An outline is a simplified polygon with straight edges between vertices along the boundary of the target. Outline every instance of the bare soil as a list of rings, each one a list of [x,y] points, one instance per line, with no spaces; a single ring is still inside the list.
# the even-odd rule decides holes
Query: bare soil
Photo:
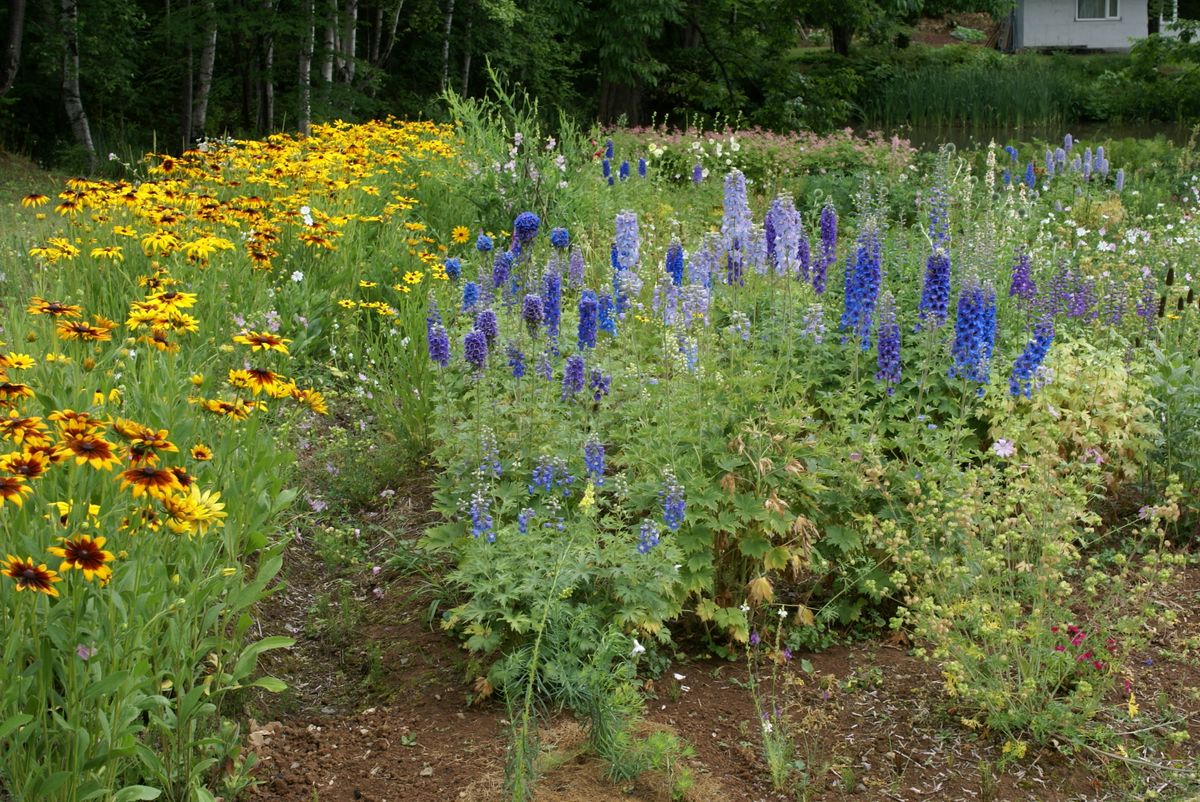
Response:
[[[936,667],[910,655],[904,642],[869,641],[796,657],[787,668],[779,696],[792,719],[799,757],[807,767],[783,794],[773,790],[758,744],[758,719],[747,684],[747,666],[700,656],[670,667],[658,680],[647,682],[647,727],[671,730],[695,747],[686,764],[694,780],[682,799],[709,802],[784,800],[1022,801],[1200,799],[1182,792],[1179,774],[1162,766],[1200,767],[1200,567],[1190,567],[1158,602],[1176,609],[1181,621],[1135,661],[1134,681],[1143,712],[1127,731],[1169,720],[1191,737],[1178,747],[1158,738],[1147,748],[1144,731],[1118,740],[1111,755],[1040,750],[1001,769],[1001,739],[965,728],[947,706]],[[304,540],[291,546],[287,583],[263,611],[263,634],[293,634],[299,644],[268,668],[293,686],[282,699],[264,699],[247,741],[258,757],[256,797],[287,802],[442,800],[489,802],[501,799],[508,728],[504,706],[492,700],[470,705],[473,678],[482,671],[452,638],[431,625],[430,602],[437,598],[437,576],[364,569],[331,571]],[[652,773],[624,785],[608,781],[603,764],[586,750],[586,732],[567,716],[558,716],[541,731],[543,773],[536,797],[539,802],[666,802],[672,798],[669,778]],[[380,559],[411,542],[427,518],[424,484],[420,480],[392,496],[387,508],[364,513],[373,531],[390,532],[369,547]],[[313,627],[334,587],[347,587],[361,612],[343,617],[341,628]],[[798,670],[802,658],[811,662],[812,672]]]

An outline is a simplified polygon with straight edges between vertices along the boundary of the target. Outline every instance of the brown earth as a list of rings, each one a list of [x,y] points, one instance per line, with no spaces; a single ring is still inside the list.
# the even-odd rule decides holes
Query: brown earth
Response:
[[[715,802],[892,800],[917,801],[1199,799],[1181,794],[1179,767],[1200,766],[1200,567],[1187,568],[1159,603],[1177,610],[1181,621],[1136,662],[1134,681],[1144,713],[1124,729],[1132,732],[1169,719],[1191,734],[1182,746],[1147,745],[1142,731],[1115,740],[1108,755],[1097,752],[1066,755],[1052,749],[1033,752],[1001,771],[1001,740],[964,728],[947,708],[936,668],[908,654],[903,645],[869,641],[805,656],[812,672],[799,671],[800,655],[782,673],[777,697],[791,719],[799,757],[807,767],[786,794],[773,791],[758,746],[758,718],[748,689],[746,664],[697,657],[672,666],[647,686],[646,727],[670,730],[695,747],[685,763],[694,780],[682,799]],[[471,680],[481,671],[453,639],[430,626],[431,601],[440,597],[437,577],[386,571],[375,577],[367,566],[333,576],[306,541],[291,546],[288,583],[264,611],[264,634],[294,633],[299,643],[269,668],[293,686],[283,700],[268,699],[247,740],[259,758],[255,798],[295,802],[438,800],[489,802],[501,799],[508,728],[504,706],[490,700],[471,706]],[[608,781],[601,763],[586,750],[586,733],[570,718],[559,715],[542,728],[538,802],[670,801],[669,779],[653,772],[624,785]],[[419,532],[427,507],[419,484],[397,494],[388,508],[365,514],[373,532],[389,532],[367,548],[369,561],[405,546]],[[334,588],[348,586],[343,606],[360,605],[363,614],[348,615],[338,627],[313,627]],[[1134,786],[1161,794],[1143,796],[1124,790]]]

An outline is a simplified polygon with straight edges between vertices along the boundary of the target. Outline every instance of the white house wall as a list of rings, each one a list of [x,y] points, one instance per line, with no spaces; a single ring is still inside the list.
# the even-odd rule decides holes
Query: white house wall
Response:
[[[1148,0],[1119,0],[1119,20],[1076,20],[1077,0],[1025,0],[1019,3],[1018,16],[1019,36],[1017,46],[1023,48],[1063,48],[1128,49],[1131,44],[1130,40],[1144,38],[1148,30]]]

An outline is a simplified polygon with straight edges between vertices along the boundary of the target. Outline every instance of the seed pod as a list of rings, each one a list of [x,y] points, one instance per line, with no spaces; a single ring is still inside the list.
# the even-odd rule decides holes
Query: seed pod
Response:
[[[1161,318],[1164,316],[1165,312],[1166,296],[1160,296],[1157,313],[1157,317]]]
[[[1185,302],[1182,297],[1178,299],[1177,306],[1177,311],[1182,312],[1184,309]]]
[[[1167,287],[1173,286],[1174,282],[1174,270],[1173,266],[1169,267],[1166,276],[1165,283]]]
[[[1194,289],[1189,287],[1188,293],[1187,295],[1186,302],[1189,306],[1193,301],[1195,296]]]

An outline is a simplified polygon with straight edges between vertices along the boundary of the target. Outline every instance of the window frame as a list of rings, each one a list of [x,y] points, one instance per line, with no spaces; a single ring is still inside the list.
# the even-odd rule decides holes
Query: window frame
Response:
[[[1080,15],[1081,8],[1081,4],[1085,0],[1075,0],[1076,10],[1075,21],[1080,22],[1105,22],[1120,21],[1122,18],[1120,12],[1120,4],[1119,0],[1104,0],[1105,16],[1095,17],[1085,17]]]

